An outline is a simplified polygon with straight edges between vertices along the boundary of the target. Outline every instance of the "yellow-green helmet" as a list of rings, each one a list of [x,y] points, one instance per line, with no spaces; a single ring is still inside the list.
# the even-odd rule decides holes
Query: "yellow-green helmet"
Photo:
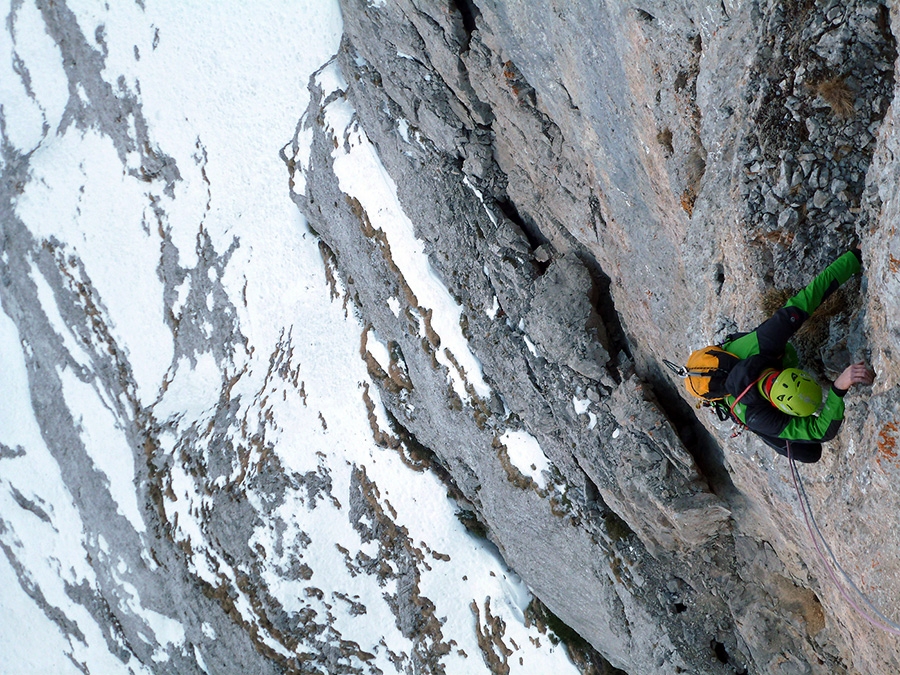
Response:
[[[807,417],[816,412],[822,401],[822,391],[819,385],[809,374],[802,370],[794,368],[789,368],[782,371],[767,388],[766,394],[773,405],[786,414],[799,417]]]

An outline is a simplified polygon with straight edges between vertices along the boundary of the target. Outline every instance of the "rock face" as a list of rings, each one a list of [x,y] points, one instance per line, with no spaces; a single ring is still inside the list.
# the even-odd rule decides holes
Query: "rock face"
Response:
[[[808,535],[787,464],[748,433],[734,437],[730,426],[693,407],[662,365],[737,329],[750,330],[839,253],[860,242],[865,271],[796,338],[803,362],[822,379],[833,378],[852,359],[868,359],[879,373],[876,386],[849,394],[845,426],[818,464],[799,468],[814,514],[836,558],[872,603],[894,622],[900,589],[900,541],[893,526],[897,510],[898,362],[894,352],[900,303],[898,141],[894,113],[897,10],[875,2],[722,2],[558,3],[482,0],[341,0],[346,34],[337,61],[311,81],[312,101],[297,136],[314,136],[311,157],[290,159],[296,202],[321,237],[366,320],[396,354],[390,373],[372,368],[397,427],[434,452],[510,564],[548,607],[620,669],[630,673],[884,673],[900,671],[896,636],[870,626],[842,596]],[[411,288],[374,214],[347,192],[336,165],[353,140],[350,128],[372,141],[436,274],[461,308],[460,326],[482,371],[484,388],[475,387],[476,373],[450,359],[429,327],[429,306]],[[516,468],[501,437],[511,427],[531,433],[553,466],[543,486]],[[347,132],[330,124],[326,110],[338,101],[355,112]],[[455,370],[465,390],[450,385]]]
[[[544,625],[553,621],[483,543],[475,546],[459,521],[486,535],[548,609],[586,640],[585,673],[900,673],[896,636],[874,624],[900,623],[900,539],[897,535],[900,418],[896,318],[900,305],[900,140],[894,108],[897,8],[864,0],[565,2],[506,0],[342,0],[344,32],[339,54],[311,77],[309,109],[299,122],[283,72],[313,72],[338,41],[304,65],[292,58],[297,25],[258,15],[204,16],[156,3],[75,3],[11,2],[2,34],[7,53],[0,110],[0,523],[0,604],[25,625],[46,626],[21,637],[0,629],[4,668],[39,662],[47,672],[297,673],[466,672],[557,672]],[[825,546],[813,542],[787,461],[692,404],[662,362],[758,323],[844,249],[859,243],[865,268],[796,335],[804,365],[825,382],[856,358],[878,370],[877,384],[848,394],[845,426],[817,464],[798,469]],[[322,257],[333,298],[318,303],[310,289],[320,285]],[[312,344],[334,342],[336,363],[320,363]],[[318,236],[296,226],[296,204]],[[23,646],[47,647],[32,663]],[[473,548],[491,560],[470,563]]]

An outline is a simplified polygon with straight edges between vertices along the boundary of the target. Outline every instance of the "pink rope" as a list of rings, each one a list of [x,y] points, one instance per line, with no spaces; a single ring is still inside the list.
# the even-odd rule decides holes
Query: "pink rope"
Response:
[[[794,462],[789,440],[786,447],[791,468],[792,477],[807,528],[816,550],[828,573],[841,595],[862,618],[872,625],[882,630],[900,636],[900,630],[892,626],[874,619],[858,605],[848,593],[834,572],[831,565],[823,553],[812,528],[806,506],[804,502],[799,483],[799,473]],[[858,593],[862,594],[857,588]]]

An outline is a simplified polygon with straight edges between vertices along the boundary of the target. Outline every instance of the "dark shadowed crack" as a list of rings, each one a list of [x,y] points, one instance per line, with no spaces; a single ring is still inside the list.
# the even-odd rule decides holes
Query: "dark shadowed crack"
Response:
[[[657,365],[651,363],[645,377],[655,396],[659,407],[696,463],[699,471],[713,493],[726,500],[738,492],[724,463],[724,451],[716,439],[697,418],[698,414],[715,415],[711,408],[695,411],[676,390],[671,381]]]

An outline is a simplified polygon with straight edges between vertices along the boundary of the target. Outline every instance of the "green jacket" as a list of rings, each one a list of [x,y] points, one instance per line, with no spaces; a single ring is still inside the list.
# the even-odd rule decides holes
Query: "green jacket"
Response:
[[[782,412],[765,399],[754,384],[767,368],[783,369],[797,366],[797,354],[789,340],[816,308],[840,286],[861,268],[859,252],[851,251],[842,255],[817,276],[808,286],[794,296],[769,319],[752,332],[738,336],[724,344],[724,348],[742,359],[731,371],[726,381],[727,396],[725,402],[730,408],[738,396],[750,387],[734,408],[735,416],[751,430],[764,437],[801,441],[827,441],[835,436],[843,419],[844,409],[843,397],[846,392],[832,386],[818,415],[807,417],[795,417]]]

